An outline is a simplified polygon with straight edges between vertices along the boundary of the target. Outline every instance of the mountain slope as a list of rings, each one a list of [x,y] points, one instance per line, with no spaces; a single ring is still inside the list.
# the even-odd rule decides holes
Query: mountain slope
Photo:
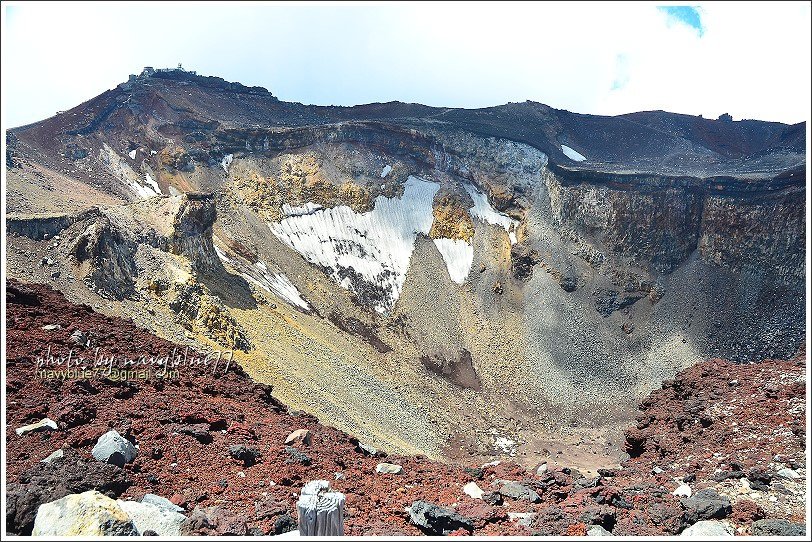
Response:
[[[174,70],[139,76],[75,108],[9,133],[9,276],[51,284],[71,299],[132,320],[174,342],[228,349],[255,380],[274,384],[276,396],[332,425],[394,451],[443,458],[508,456],[531,464],[547,457],[550,440],[564,442],[572,464],[590,467],[614,462],[621,453],[619,435],[632,418],[636,401],[682,368],[714,355],[740,361],[793,357],[804,336],[805,125],[709,120],[655,111],[608,118],[567,112],[530,102],[471,110],[393,103],[346,107],[318,107],[280,101],[262,89]],[[582,454],[578,442],[597,452]]]

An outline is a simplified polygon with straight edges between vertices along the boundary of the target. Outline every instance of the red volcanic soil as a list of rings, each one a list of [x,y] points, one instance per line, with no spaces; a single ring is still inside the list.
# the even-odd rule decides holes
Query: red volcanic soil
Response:
[[[405,509],[420,499],[451,509],[469,520],[470,529],[460,529],[453,534],[497,535],[584,534],[591,524],[600,524],[617,534],[675,534],[697,519],[690,506],[671,494],[678,478],[686,478],[695,491],[707,486],[729,495],[743,476],[765,481],[764,496],[775,494],[776,453],[782,465],[804,471],[805,357],[743,366],[715,359],[686,370],[643,402],[638,424],[628,432],[627,447],[632,456],[620,470],[589,478],[567,468],[538,475],[510,462],[486,467],[446,464],[421,457],[372,457],[364,453],[351,436],[319,423],[314,417],[290,411],[271,396],[271,387],[253,382],[238,366],[181,364],[174,373],[159,378],[154,369],[129,375],[125,381],[101,374],[66,379],[38,374],[38,357],[81,356],[92,366],[95,353],[116,357],[112,366],[125,369],[122,360],[184,351],[123,319],[102,316],[86,306],[72,305],[60,294],[42,285],[7,282],[6,429],[8,502],[7,525],[8,533],[29,534],[36,506],[69,493],[95,488],[114,496],[138,499],[148,492],[166,497],[190,511],[208,507],[209,522],[190,522],[188,531],[203,534],[270,534],[290,529],[299,489],[309,480],[324,479],[346,495],[346,535],[422,534]],[[733,494],[732,508],[724,513],[735,528],[746,534],[752,520],[767,516],[803,522],[803,501],[791,507],[789,494],[770,509]],[[89,455],[98,437],[113,428],[139,446],[137,459],[123,468],[103,466]],[[504,497],[503,504],[490,504],[466,496],[461,487],[474,479],[485,492],[495,479],[518,481],[541,497],[538,503]],[[14,429],[47,417],[58,422],[58,430],[17,436]],[[288,448],[283,443],[290,432],[303,428],[312,431],[312,442]],[[253,465],[231,456],[230,447],[241,445],[260,452]],[[402,475],[375,474],[380,461],[403,465]],[[508,512],[534,512],[526,527],[510,520]],[[72,448],[63,459],[46,464],[40,461],[59,448]],[[91,344],[83,348],[72,337],[78,329]],[[719,472],[745,473],[724,477]]]

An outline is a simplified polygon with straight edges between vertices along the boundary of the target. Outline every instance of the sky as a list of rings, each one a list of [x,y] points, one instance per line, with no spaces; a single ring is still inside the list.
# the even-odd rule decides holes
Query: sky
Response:
[[[474,108],[530,100],[577,112],[610,115],[657,109],[715,118],[728,112],[736,119],[749,118],[795,123],[810,117],[810,3],[796,3],[529,3],[365,4],[152,3],[3,3],[2,90],[4,126],[16,126],[40,120],[92,98],[147,67],[183,66],[198,73],[265,87],[282,100],[325,105],[348,105],[396,100],[439,106]]]

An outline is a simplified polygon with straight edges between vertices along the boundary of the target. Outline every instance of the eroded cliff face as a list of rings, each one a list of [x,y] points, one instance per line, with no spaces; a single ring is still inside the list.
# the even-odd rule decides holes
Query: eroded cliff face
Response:
[[[745,361],[793,355],[803,339],[805,158],[792,127],[762,123],[746,131],[680,118],[664,126],[655,113],[629,118],[581,117],[530,103],[467,112],[401,104],[376,104],[355,108],[319,108],[276,101],[267,95],[181,80],[143,80],[103,95],[67,115],[14,132],[13,166],[16,177],[34,185],[66,175],[87,189],[129,202],[121,206],[101,201],[102,212],[43,217],[19,216],[8,222],[11,275],[53,284],[70,297],[124,315],[168,338],[243,351],[237,358],[256,379],[272,382],[285,402],[390,450],[424,453],[434,457],[514,455],[529,462],[545,454],[541,434],[602,434],[627,421],[637,399],[681,368],[713,355]],[[30,202],[12,196],[10,212],[30,211]],[[736,153],[717,149],[720,138],[729,138]],[[54,253],[53,264],[29,266]]]

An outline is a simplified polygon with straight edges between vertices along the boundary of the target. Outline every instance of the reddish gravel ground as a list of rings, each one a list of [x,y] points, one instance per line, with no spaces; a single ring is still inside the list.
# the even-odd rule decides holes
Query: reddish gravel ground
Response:
[[[93,359],[96,349],[121,361],[145,355],[168,356],[178,347],[134,326],[131,322],[94,313],[89,307],[73,305],[48,287],[11,282],[7,284],[6,419],[8,505],[7,532],[27,535],[37,504],[95,486],[111,495],[136,499],[148,492],[164,496],[191,512],[196,508],[208,508],[209,522],[189,522],[188,531],[203,534],[273,534],[290,528],[298,492],[308,480],[325,479],[346,495],[346,535],[421,534],[405,510],[419,499],[452,509],[469,520],[471,527],[451,533],[485,535],[584,534],[591,524],[601,524],[615,534],[676,534],[696,519],[687,505],[671,494],[682,478],[696,491],[707,486],[730,498],[732,505],[725,517],[740,534],[748,534],[751,522],[765,516],[804,522],[805,476],[805,354],[791,361],[768,361],[753,365],[738,365],[715,359],[686,370],[642,402],[638,424],[627,433],[627,449],[632,457],[619,469],[590,479],[569,468],[536,475],[511,462],[477,469],[475,465],[450,465],[420,457],[370,457],[357,447],[357,440],[305,414],[291,412],[271,396],[271,387],[253,382],[239,367],[181,366],[172,377],[158,378],[154,373],[122,381],[100,375],[80,379],[42,378],[37,372],[37,357],[73,354]],[[89,453],[98,438],[112,428],[139,445],[138,458],[123,468],[108,466],[91,476],[82,474],[85,486],[70,481],[83,469],[102,469]],[[515,480],[539,494],[540,503],[504,498],[504,504],[492,505],[463,494],[462,486],[474,479],[485,492],[495,479]],[[47,417],[57,421],[59,430],[18,436],[14,429]],[[260,452],[257,463],[249,466],[231,456],[229,448],[239,444]],[[290,432],[303,428],[312,431],[312,443],[288,449],[283,443]],[[778,467],[795,468],[803,477],[793,484],[776,482]],[[402,475],[375,474],[379,461],[403,465]],[[767,481],[764,488],[743,493],[738,488],[742,478]],[[78,451],[48,465],[39,462],[60,447]],[[508,512],[534,512],[526,527],[509,518]],[[70,337],[79,329],[92,344],[82,348]],[[117,481],[102,488],[103,478]]]

